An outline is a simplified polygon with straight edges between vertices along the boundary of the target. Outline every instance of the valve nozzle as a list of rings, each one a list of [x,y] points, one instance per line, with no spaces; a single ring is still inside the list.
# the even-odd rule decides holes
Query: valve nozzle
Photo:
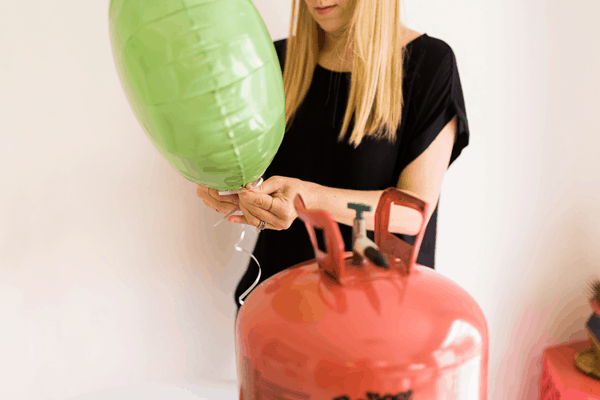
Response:
[[[368,212],[372,210],[370,206],[358,203],[348,203],[348,208],[352,208],[352,209],[356,210],[356,218],[354,219],[363,220],[362,213],[366,211]]]
[[[364,250],[365,256],[371,260],[375,265],[386,268],[390,268],[386,258],[383,254],[373,247],[369,247]]]
[[[389,268],[386,257],[381,253],[376,245],[366,236],[366,223],[362,216],[362,212],[371,211],[371,206],[358,203],[348,203],[348,207],[356,210],[356,217],[353,226],[353,250],[356,261],[360,260],[360,257],[364,257],[372,261],[375,265],[386,268]]]

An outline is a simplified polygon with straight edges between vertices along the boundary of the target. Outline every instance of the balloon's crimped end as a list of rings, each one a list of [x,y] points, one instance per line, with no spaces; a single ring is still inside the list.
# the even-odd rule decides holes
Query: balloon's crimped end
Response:
[[[237,207],[224,216],[224,217],[216,222],[213,226],[214,227],[218,226],[221,223],[226,220],[237,212],[240,213],[238,215],[243,215],[240,211],[239,207]],[[229,195],[242,193],[248,190],[250,190],[245,187],[235,191],[219,191],[219,195],[223,196],[225,195]],[[253,182],[245,185],[251,189],[259,187],[263,182],[263,178],[262,175],[259,179]]]
[[[251,183],[248,183],[246,186],[234,191],[219,191],[219,195],[223,196],[224,195],[229,195],[242,193],[250,189],[252,189],[260,186],[263,182],[263,177],[261,176],[260,178],[255,181]]]

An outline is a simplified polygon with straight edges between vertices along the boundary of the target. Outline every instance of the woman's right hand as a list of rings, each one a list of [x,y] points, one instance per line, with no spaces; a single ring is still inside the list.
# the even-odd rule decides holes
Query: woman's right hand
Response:
[[[239,198],[238,194],[226,195],[223,196],[219,195],[218,190],[201,185],[197,183],[197,196],[203,200],[204,204],[208,207],[216,210],[217,212],[225,214],[231,212],[232,210],[239,209]]]

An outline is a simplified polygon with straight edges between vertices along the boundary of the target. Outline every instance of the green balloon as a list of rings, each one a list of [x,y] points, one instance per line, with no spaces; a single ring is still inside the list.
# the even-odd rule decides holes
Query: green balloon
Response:
[[[134,112],[149,138],[160,153],[179,173],[190,181],[220,190],[236,190],[258,179],[271,163],[282,141],[285,130],[285,98],[281,70],[273,43],[261,17],[251,0],[111,0],[109,10],[110,33],[113,52],[122,84]]]

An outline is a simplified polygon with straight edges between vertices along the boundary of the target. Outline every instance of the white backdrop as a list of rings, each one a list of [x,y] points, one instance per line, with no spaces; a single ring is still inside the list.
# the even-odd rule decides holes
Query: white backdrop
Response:
[[[120,386],[148,383],[236,383],[233,291],[250,257],[233,249],[242,227],[227,223],[211,228],[219,216],[196,198],[195,185],[181,177],[155,150],[138,123],[123,92],[112,56],[108,32],[108,0],[3,1],[0,17],[0,227],[0,398],[10,400],[55,400]],[[447,41],[456,53],[464,91],[472,141],[446,175],[441,195],[436,267],[439,272],[463,286],[483,308],[490,328],[490,400],[531,399],[537,394],[543,347],[586,337],[583,324],[592,312],[582,292],[591,273],[600,274],[600,167],[597,155],[600,133],[594,114],[600,106],[598,0],[515,0],[405,0],[404,21],[410,28]],[[291,6],[285,0],[254,0],[274,40],[287,36]],[[251,251],[256,235],[249,232],[241,246]]]

